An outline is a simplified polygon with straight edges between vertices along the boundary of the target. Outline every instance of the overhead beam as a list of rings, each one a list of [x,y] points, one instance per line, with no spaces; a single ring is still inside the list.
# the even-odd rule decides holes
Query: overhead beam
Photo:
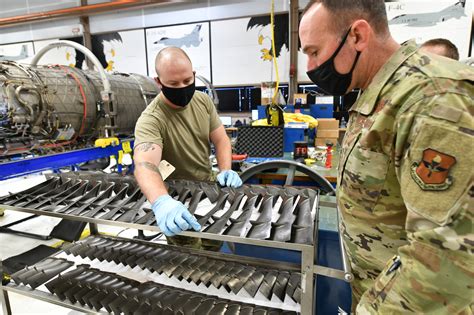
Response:
[[[117,1],[79,6],[43,12],[38,12],[29,14],[10,17],[0,18],[0,28],[8,27],[25,24],[35,23],[47,20],[48,21],[76,17],[88,16],[105,13],[118,10],[133,9],[138,9],[155,6],[176,3],[180,3],[195,2],[188,0],[115,0]]]

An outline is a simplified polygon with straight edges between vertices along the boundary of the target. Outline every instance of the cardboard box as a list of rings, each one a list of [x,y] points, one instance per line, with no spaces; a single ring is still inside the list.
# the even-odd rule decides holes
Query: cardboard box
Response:
[[[334,130],[330,130],[322,129],[318,128],[316,132],[316,137],[319,138],[338,138],[339,136],[339,131],[338,129]]]
[[[270,98],[266,98],[262,97],[261,100],[261,105],[267,105],[271,104],[272,100],[271,96]]]
[[[316,138],[315,141],[315,146],[326,146],[326,143],[330,142],[335,146],[337,143],[338,139],[337,137],[335,138]]]
[[[338,130],[339,128],[339,121],[333,118],[319,118],[321,119],[316,119],[318,120],[318,124],[317,129],[319,133],[319,130]]]
[[[315,100],[315,104],[320,104],[333,105],[334,103],[334,96],[316,96]]]
[[[267,105],[272,103],[272,100],[274,92],[276,87],[276,83],[274,82],[262,82],[261,85],[261,105]]]

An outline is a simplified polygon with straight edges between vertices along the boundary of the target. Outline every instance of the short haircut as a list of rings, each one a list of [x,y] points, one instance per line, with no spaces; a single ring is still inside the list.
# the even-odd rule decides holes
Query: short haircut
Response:
[[[334,16],[331,27],[334,32],[343,35],[354,21],[358,19],[364,19],[369,23],[377,35],[388,35],[389,33],[388,23],[384,0],[311,0],[304,9],[303,16],[315,3],[320,3]]]
[[[159,76],[159,71],[158,67],[159,63],[161,63],[162,59],[166,56],[166,57],[170,56],[175,57],[179,55],[181,55],[185,57],[192,64],[191,60],[187,54],[184,50],[178,47],[170,46],[171,47],[162,48],[164,49],[160,50],[155,59],[155,69],[157,73],[158,78]]]
[[[459,53],[457,48],[452,42],[447,39],[441,38],[436,38],[427,41],[422,44],[421,47],[434,46],[442,46],[445,50],[446,54],[444,56],[455,60],[459,60]]]

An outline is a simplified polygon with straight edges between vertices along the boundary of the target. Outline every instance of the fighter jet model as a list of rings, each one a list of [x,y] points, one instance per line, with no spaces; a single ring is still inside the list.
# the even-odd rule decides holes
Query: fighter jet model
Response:
[[[157,41],[154,42],[154,44],[159,44],[167,46],[183,47],[189,47],[193,46],[195,47],[199,46],[202,41],[200,37],[200,32],[202,25],[200,24],[194,28],[192,32],[181,37],[174,38],[164,37],[163,37]]]
[[[19,61],[29,57],[28,55],[27,46],[28,45],[22,45],[21,51],[20,54],[11,56],[7,55],[1,55],[0,53],[0,60]]]
[[[405,14],[399,15],[393,18],[389,21],[389,25],[398,25],[405,24],[408,26],[418,27],[431,26],[436,25],[437,23],[446,21],[454,18],[458,19],[466,15],[464,11],[465,4],[466,0],[460,0],[460,1],[437,12],[422,13],[412,14]]]

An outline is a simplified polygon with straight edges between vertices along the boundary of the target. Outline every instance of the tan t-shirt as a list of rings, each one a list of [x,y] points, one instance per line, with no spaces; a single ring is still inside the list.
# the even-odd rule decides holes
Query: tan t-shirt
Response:
[[[174,179],[211,180],[211,165],[209,160],[210,150],[210,133],[220,126],[221,122],[210,98],[204,93],[196,91],[190,103],[184,108],[175,109],[165,104],[160,93],[142,113],[135,126],[135,148],[138,144],[147,142],[154,143],[162,147],[162,159],[167,160],[177,169],[169,177]]]

